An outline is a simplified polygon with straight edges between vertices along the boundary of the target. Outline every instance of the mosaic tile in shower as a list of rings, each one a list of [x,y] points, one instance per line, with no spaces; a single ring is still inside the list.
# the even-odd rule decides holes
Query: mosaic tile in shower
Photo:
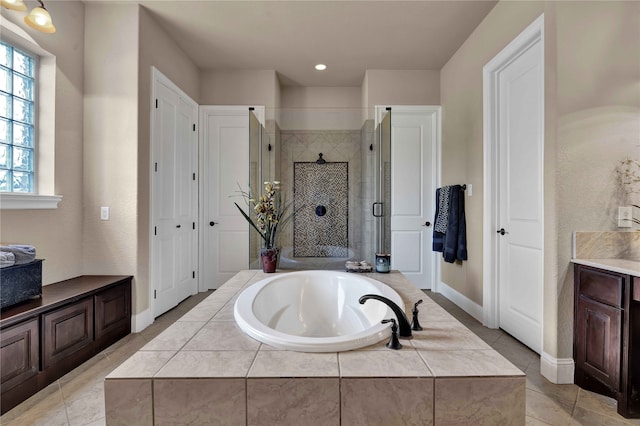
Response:
[[[295,257],[348,257],[348,200],[349,196],[348,177],[348,162],[328,162],[324,164],[318,164],[314,162],[294,162],[294,189],[295,209],[305,206],[294,215],[294,235],[293,244]]]

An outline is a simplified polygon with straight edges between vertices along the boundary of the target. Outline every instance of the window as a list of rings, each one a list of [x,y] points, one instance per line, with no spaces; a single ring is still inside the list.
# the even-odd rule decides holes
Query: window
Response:
[[[56,133],[55,129],[56,81],[57,68],[55,55],[44,49],[23,29],[4,17],[0,22],[0,111],[0,210],[56,209],[63,197],[55,194],[55,171]],[[39,108],[42,104],[47,108]]]
[[[35,193],[35,144],[34,129],[36,58],[29,53],[0,41],[0,192]]]

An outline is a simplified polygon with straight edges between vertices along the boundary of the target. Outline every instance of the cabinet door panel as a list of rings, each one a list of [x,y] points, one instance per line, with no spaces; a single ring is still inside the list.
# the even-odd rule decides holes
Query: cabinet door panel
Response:
[[[95,337],[97,341],[106,334],[113,332],[125,331],[126,333],[130,332],[130,317],[131,305],[129,293],[127,285],[121,285],[96,294],[95,299],[96,318],[95,319]]]
[[[39,346],[38,319],[35,318],[28,321],[3,330],[2,331],[0,341],[0,355],[1,363],[0,376],[1,374],[0,382],[2,386],[2,392],[5,392],[28,379],[38,374],[39,366]]]
[[[598,380],[613,390],[617,391],[619,386],[621,339],[621,310],[580,296],[578,301],[577,322],[578,326],[576,340],[576,358],[577,367]]]
[[[65,307],[56,310],[43,315],[43,347],[44,351],[43,358],[43,369],[47,368],[78,350],[92,343],[94,335],[93,330],[93,298],[87,298]]]
[[[612,306],[622,308],[623,289],[625,282],[625,275],[588,268],[579,268],[579,294],[587,296],[590,298]]]

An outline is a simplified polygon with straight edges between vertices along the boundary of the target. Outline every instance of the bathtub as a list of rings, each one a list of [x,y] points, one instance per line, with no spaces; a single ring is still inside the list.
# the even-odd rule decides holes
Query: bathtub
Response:
[[[362,305],[357,301],[365,294],[377,294],[387,297],[404,309],[402,299],[394,289],[379,281],[352,273],[324,270],[320,271],[301,271],[281,274],[261,280],[242,291],[235,303],[234,312],[235,321],[242,331],[257,340],[277,348],[303,352],[332,352],[352,350],[376,343],[390,336],[390,324],[380,324],[382,319],[395,317],[394,313],[382,302],[371,300]]]
[[[348,255],[345,257],[297,257],[293,256],[294,250],[292,246],[286,246],[281,249],[280,255],[279,268],[282,269],[305,270],[315,270],[319,269],[326,270],[345,270],[345,262],[348,260],[354,260],[356,255],[350,247],[348,250]]]

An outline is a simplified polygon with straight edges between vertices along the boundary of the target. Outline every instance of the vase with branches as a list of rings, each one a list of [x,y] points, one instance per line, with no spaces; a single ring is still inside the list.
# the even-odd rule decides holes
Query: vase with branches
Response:
[[[278,230],[285,226],[292,218],[295,212],[291,210],[292,203],[285,202],[280,190],[280,182],[276,181],[268,181],[264,183],[264,193],[256,197],[250,191],[239,190],[249,208],[250,212],[249,215],[238,203],[234,203],[240,212],[253,229],[257,231],[262,241],[261,257],[264,272],[275,272],[275,267],[277,262],[278,250],[276,243],[278,234]]]

